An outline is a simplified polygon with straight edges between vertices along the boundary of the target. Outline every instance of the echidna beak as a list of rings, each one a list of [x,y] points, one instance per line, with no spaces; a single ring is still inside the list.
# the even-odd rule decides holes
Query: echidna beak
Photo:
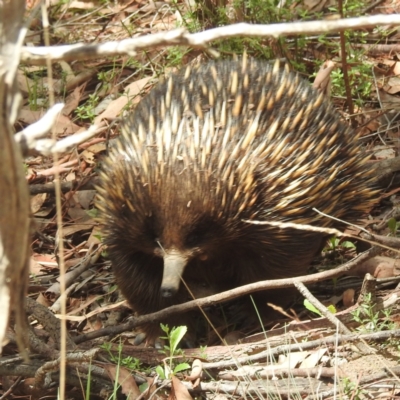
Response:
[[[188,260],[182,253],[175,249],[165,252],[163,258],[164,262],[163,277],[160,290],[162,297],[172,297],[178,292],[181,278]]]

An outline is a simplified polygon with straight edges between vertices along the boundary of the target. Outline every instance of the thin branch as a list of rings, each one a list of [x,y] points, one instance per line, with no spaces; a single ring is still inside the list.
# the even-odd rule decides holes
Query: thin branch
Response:
[[[344,29],[353,29],[370,28],[379,25],[400,25],[400,15],[394,14],[390,15],[377,15],[335,20],[312,21],[289,23],[283,23],[267,25],[241,23],[212,29],[197,33],[191,34],[183,29],[178,29],[115,42],[108,42],[101,44],[80,44],[46,47],[23,47],[20,61],[43,66],[48,58],[54,61],[90,60],[96,58],[123,55],[135,56],[138,51],[162,46],[166,47],[180,45],[203,48],[213,41],[233,37],[271,37],[278,38],[282,36],[326,33],[331,32],[337,32]]]
[[[185,313],[199,307],[208,307],[224,301],[232,300],[239,297],[263,290],[284,288],[293,286],[295,282],[314,283],[326,279],[330,279],[341,276],[368,259],[374,256],[377,249],[372,248],[361,254],[352,260],[333,270],[321,272],[305,276],[301,276],[293,278],[278,279],[263,281],[245,285],[240,287],[213,295],[172,306],[150,314],[137,317],[122,325],[112,328],[113,334],[121,333],[132,329],[138,326],[159,321],[168,317],[171,315]],[[75,343],[79,344],[84,341],[93,339],[109,333],[104,329],[89,333],[75,338]],[[62,318],[62,316],[57,317]]]
[[[346,41],[345,34],[344,30],[340,30],[340,40],[341,56],[343,76],[344,81],[347,100],[348,111],[351,116],[350,118],[352,127],[356,129],[357,123],[354,114],[354,107],[350,85],[350,81],[349,77],[347,60]],[[343,18],[343,0],[338,0],[338,6],[340,14]]]

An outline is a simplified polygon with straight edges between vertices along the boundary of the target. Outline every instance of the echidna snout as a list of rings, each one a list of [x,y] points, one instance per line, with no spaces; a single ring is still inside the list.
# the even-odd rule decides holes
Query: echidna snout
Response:
[[[168,298],[174,296],[178,292],[180,284],[181,277],[183,273],[188,260],[181,252],[175,249],[169,251],[165,251],[163,258],[164,265],[163,272],[163,276],[160,290],[162,297]]]

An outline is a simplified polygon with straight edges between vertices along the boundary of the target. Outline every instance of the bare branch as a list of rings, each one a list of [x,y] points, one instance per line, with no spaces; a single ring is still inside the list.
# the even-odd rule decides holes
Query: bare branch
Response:
[[[220,27],[193,34],[188,33],[184,29],[180,29],[127,39],[117,42],[108,42],[101,44],[79,44],[48,47],[26,47],[22,48],[21,61],[33,64],[45,64],[47,57],[53,61],[85,60],[107,56],[128,55],[135,56],[138,51],[161,46],[167,47],[181,45],[204,48],[212,41],[234,37],[244,36],[249,37],[270,37],[277,38],[283,36],[306,34],[316,34],[351,29],[370,28],[379,25],[400,25],[400,15],[393,14],[391,15],[378,15],[344,19],[272,24],[266,25],[242,23]]]

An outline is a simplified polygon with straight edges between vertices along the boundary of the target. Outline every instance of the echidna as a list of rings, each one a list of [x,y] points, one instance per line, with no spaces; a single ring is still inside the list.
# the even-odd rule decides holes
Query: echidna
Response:
[[[134,310],[141,314],[153,312],[189,298],[180,278],[194,285],[211,285],[214,293],[261,280],[298,276],[303,274],[327,237],[318,233],[270,226],[249,224],[246,220],[291,222],[326,227],[337,226],[334,221],[315,212],[313,208],[346,221],[356,221],[371,205],[374,194],[371,175],[365,168],[366,159],[357,143],[357,137],[324,99],[296,74],[281,69],[278,65],[244,58],[240,60],[210,62],[194,67],[186,67],[153,88],[123,123],[123,133],[102,166],[98,203],[108,251],[119,286]],[[144,328],[149,335],[159,331],[151,325]],[[183,315],[178,323],[188,322]]]

